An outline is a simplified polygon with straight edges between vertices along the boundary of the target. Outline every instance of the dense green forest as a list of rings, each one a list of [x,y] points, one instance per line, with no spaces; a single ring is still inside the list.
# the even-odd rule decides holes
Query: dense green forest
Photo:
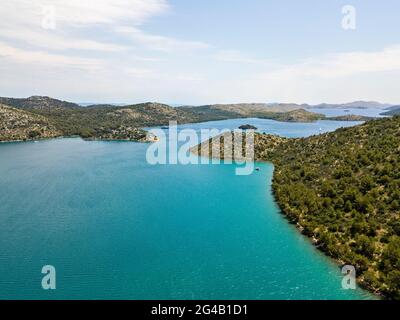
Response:
[[[334,132],[302,139],[289,139],[273,152],[259,158],[274,162],[275,172],[273,182],[273,190],[282,210],[292,222],[298,224],[304,234],[312,238],[316,245],[330,256],[343,262],[356,266],[360,282],[374,291],[382,293],[389,297],[400,299],[400,117],[373,121],[357,127],[341,129]]]
[[[309,237],[318,248],[341,263],[355,265],[359,282],[374,292],[382,294],[389,298],[400,299],[400,117],[370,121],[360,126],[339,129],[333,132],[306,138],[289,139],[265,134],[255,134],[255,159],[259,161],[268,161],[274,163],[273,191],[282,211],[291,223],[296,224],[303,234]],[[212,149],[212,143],[197,146],[193,151],[207,156]]]
[[[273,162],[275,166],[273,189],[282,210],[292,222],[298,224],[304,234],[312,238],[318,247],[332,257],[346,263],[356,266],[360,282],[375,291],[383,293],[389,297],[400,299],[400,117],[372,121],[357,127],[340,129],[335,132],[303,139],[289,139],[267,158],[261,158]]]
[[[17,109],[0,104],[0,141],[6,141],[13,140],[11,141],[32,140],[42,138],[51,138],[59,136],[62,134],[47,118],[24,110]]]

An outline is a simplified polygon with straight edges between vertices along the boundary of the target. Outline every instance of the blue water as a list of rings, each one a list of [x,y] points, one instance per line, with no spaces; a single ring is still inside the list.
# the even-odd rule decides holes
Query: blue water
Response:
[[[342,277],[337,265],[317,251],[280,213],[271,193],[272,164],[258,164],[262,170],[249,176],[235,176],[235,165],[148,165],[145,155],[148,144],[125,142],[88,142],[77,139],[57,139],[39,142],[9,143],[0,145],[0,298],[47,299],[244,299],[369,299],[371,295],[361,290],[342,290],[341,285]],[[317,134],[322,126],[324,130],[332,130],[344,124],[330,121],[323,124],[290,124],[254,119],[262,130],[289,136]],[[45,265],[54,265],[57,272],[57,290],[45,292],[41,287],[41,268]],[[198,129],[208,127],[234,128],[253,119],[186,125]]]
[[[357,125],[363,122],[349,121],[338,121],[322,120],[309,123],[297,123],[281,122],[265,119],[247,118],[245,119],[235,119],[224,121],[214,121],[197,124],[195,126],[192,124],[181,125],[180,128],[184,129],[189,128],[201,129],[214,128],[221,130],[228,129],[236,129],[245,124],[250,124],[255,126],[258,132],[262,132],[287,137],[305,137],[322,133],[333,131],[341,127],[348,127]]]
[[[308,111],[313,112],[325,114],[326,116],[330,117],[346,115],[359,115],[371,117],[384,117],[380,114],[388,110],[386,110],[377,108],[366,108],[364,109],[358,108],[309,108]]]

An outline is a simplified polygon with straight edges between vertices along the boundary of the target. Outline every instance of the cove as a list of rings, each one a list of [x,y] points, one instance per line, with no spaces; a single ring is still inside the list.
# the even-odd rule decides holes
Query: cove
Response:
[[[369,299],[374,297],[362,290],[344,290],[341,286],[342,276],[337,265],[316,250],[281,214],[271,192],[272,164],[257,164],[261,170],[249,176],[235,176],[235,165],[149,165],[145,158],[147,144],[124,142],[89,142],[76,138],[20,143],[0,144],[0,299],[284,299]],[[290,124],[257,119],[259,128],[292,136],[304,134],[304,129]],[[44,291],[41,287],[41,270],[44,265],[53,265],[57,271],[57,290]],[[306,134],[318,133],[322,129],[331,131],[342,124],[330,122],[321,124],[309,124]],[[214,123],[186,125],[190,127],[220,126],[233,128],[250,120],[233,120]]]

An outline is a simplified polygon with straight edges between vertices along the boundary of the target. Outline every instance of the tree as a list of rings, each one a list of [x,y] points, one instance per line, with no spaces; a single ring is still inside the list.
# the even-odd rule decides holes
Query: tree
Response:
[[[375,245],[373,241],[368,237],[365,235],[361,235],[356,238],[356,252],[360,254],[369,258],[372,258],[375,251]]]

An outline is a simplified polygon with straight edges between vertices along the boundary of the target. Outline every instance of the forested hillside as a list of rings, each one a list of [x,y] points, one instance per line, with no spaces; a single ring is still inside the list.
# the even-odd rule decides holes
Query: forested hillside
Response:
[[[218,120],[238,118],[258,118],[269,119],[286,122],[311,122],[327,118],[322,114],[315,113],[304,110],[302,105],[292,104],[274,104],[270,105],[266,104],[257,104],[221,104],[190,107],[181,107],[182,110],[193,112],[200,115],[205,119],[209,118],[214,120]]]
[[[0,141],[7,141],[11,140],[15,141],[19,140],[28,140],[57,137],[61,135],[61,132],[46,118],[29,112],[13,108],[0,104]]]
[[[306,235],[312,237],[319,248],[331,256],[343,262],[355,265],[361,282],[373,289],[400,300],[400,116],[395,118],[372,121],[357,127],[340,129],[335,132],[303,139],[290,139],[264,160],[273,161],[276,167],[273,183],[273,188],[281,208],[291,221],[298,224]]]

